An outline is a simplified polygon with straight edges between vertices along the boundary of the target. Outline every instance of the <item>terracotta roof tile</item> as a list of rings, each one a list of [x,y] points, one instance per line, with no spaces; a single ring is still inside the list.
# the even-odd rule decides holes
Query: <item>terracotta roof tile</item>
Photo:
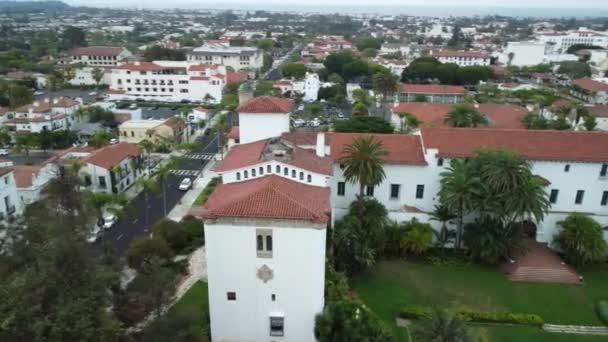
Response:
[[[270,175],[255,179],[236,183],[224,184],[219,185],[212,194],[203,209],[194,215],[207,219],[215,219],[223,217],[254,218],[311,221],[317,223],[328,223],[330,208],[329,201],[329,188],[310,186],[274,175]]]
[[[608,92],[608,84],[604,83],[588,78],[583,78],[572,81],[573,85],[577,86],[582,89],[592,92]]]
[[[414,115],[421,123],[421,127],[438,127],[445,126],[444,119],[452,108],[451,104],[432,103],[424,102],[408,102],[406,103],[397,103],[392,109],[393,113],[401,114],[408,113]]]
[[[226,76],[227,83],[229,84],[233,84],[245,82],[248,78],[248,76],[246,73],[238,72],[228,72]]]
[[[519,153],[529,160],[551,160],[589,162],[608,162],[608,133],[600,132],[582,132],[568,131],[497,129],[486,128],[423,128],[421,132],[425,149],[439,149],[439,156],[453,158],[470,157],[477,151],[481,149],[508,149]]]
[[[192,76],[191,75],[190,80],[199,81],[209,80],[210,77],[206,76]]]
[[[142,153],[141,149],[136,145],[131,143],[122,142],[120,143],[106,146],[94,151],[84,159],[88,163],[93,164],[108,170],[117,165],[126,158],[136,156],[140,156]]]
[[[253,98],[239,106],[236,111],[238,112],[251,113],[289,113],[293,111],[294,104],[293,100],[289,99],[275,97],[265,96]]]
[[[384,160],[388,164],[403,164],[426,165],[422,149],[422,145],[419,136],[399,134],[376,134],[354,133],[332,133],[331,138],[330,153],[335,162],[343,158],[343,152],[345,147],[353,142],[353,138],[360,137],[372,136],[383,143],[383,147],[388,153]]]
[[[15,182],[18,188],[27,188],[32,186],[33,182],[33,176],[38,174],[43,167],[40,165],[26,166],[28,165],[17,165],[13,167],[15,172],[14,174],[15,178]]]
[[[516,129],[524,128],[521,121],[528,112],[526,108],[517,105],[505,104],[486,103],[484,104],[480,104],[477,110],[488,117],[491,127],[497,128]]]
[[[259,162],[260,156],[266,145],[267,141],[265,140],[261,140],[249,143],[237,145],[232,147],[220,164],[216,169],[219,172],[231,170],[247,166],[254,165]]]
[[[217,69],[218,67],[217,65],[199,64],[197,65],[192,65],[188,67],[188,70],[191,71],[205,71],[209,69]]]
[[[400,84],[399,83],[397,93],[407,93],[430,94],[465,94],[465,89],[461,86],[442,85],[432,84]]]
[[[90,56],[118,56],[123,50],[123,48],[119,47],[91,46],[93,47],[82,47],[76,48],[71,51],[71,55],[78,56],[85,56],[83,55]]]
[[[608,118],[608,105],[596,105],[588,107],[587,106],[588,111],[597,117]]]

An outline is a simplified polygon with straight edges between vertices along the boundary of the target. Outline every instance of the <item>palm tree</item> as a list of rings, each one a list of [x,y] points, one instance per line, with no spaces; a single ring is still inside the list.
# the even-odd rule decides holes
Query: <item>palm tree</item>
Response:
[[[373,82],[374,90],[378,93],[382,94],[382,103],[384,111],[386,111],[387,100],[389,96],[391,96],[394,92],[396,90],[398,81],[396,76],[390,73],[378,73],[373,76]]]
[[[448,312],[445,310],[435,310],[430,317],[426,318],[415,331],[416,341],[425,342],[469,342],[473,340],[466,326],[464,321],[457,316]]]
[[[164,216],[168,215],[167,214],[166,191],[166,181],[169,176],[170,172],[178,165],[180,161],[178,157],[171,156],[164,164],[160,166],[156,173],[160,182],[162,191]]]
[[[447,228],[447,223],[457,217],[447,206],[443,205],[436,205],[433,212],[430,213],[430,219],[436,221],[440,222],[442,226],[439,232],[432,230],[435,234],[437,244],[443,253],[446,244],[450,242],[455,236],[454,231]]]
[[[463,228],[464,215],[473,209],[473,205],[477,196],[479,195],[478,190],[480,182],[478,178],[472,174],[469,166],[465,160],[457,159],[451,161],[450,166],[446,171],[441,173],[441,189],[439,193],[440,199],[440,203],[448,208],[452,212],[457,214],[458,218],[458,225],[456,237],[456,249],[461,247]]]
[[[454,127],[476,127],[479,125],[487,125],[488,121],[486,117],[472,106],[468,104],[456,104],[448,114],[444,121]]]
[[[98,88],[101,81],[104,75],[104,70],[98,67],[96,67],[92,69],[91,73],[94,80],[96,84],[96,89]]]
[[[398,114],[400,118],[401,127],[400,129],[402,133],[409,133],[420,125],[420,121],[417,117],[410,113],[401,113],[399,114]]]
[[[353,184],[359,183],[359,193],[358,197],[359,207],[359,218],[363,223],[364,211],[364,190],[365,186],[373,187],[381,183],[385,177],[385,173],[383,168],[384,162],[383,157],[387,156],[387,151],[383,148],[383,143],[379,140],[371,136],[360,137],[354,138],[350,145],[345,146],[342,157],[340,161],[344,166],[344,176],[346,181]]]
[[[127,196],[123,193],[117,194],[102,192],[89,192],[85,198],[85,200],[88,204],[94,211],[98,219],[96,224],[100,225],[103,221],[103,215],[104,211],[109,211],[119,215],[123,207],[127,205],[128,201]]]
[[[75,68],[71,65],[67,65],[63,70],[63,81],[61,85],[66,82],[69,82],[75,77],[76,73],[76,72]]]
[[[143,190],[144,194],[145,202],[145,227],[149,227],[149,197],[150,193],[158,193],[160,189],[159,190],[159,185],[156,179],[149,178],[145,178],[141,177],[136,182],[136,186]]]
[[[139,141],[138,146],[141,148],[146,152],[146,165],[148,176],[150,175],[149,164],[150,166],[150,157],[151,153],[155,150],[156,146],[153,142],[147,139],[146,139]]]
[[[31,133],[26,134],[18,135],[16,137],[15,151],[19,153],[22,152],[25,154],[26,165],[31,163],[29,151],[37,145],[37,136]]]

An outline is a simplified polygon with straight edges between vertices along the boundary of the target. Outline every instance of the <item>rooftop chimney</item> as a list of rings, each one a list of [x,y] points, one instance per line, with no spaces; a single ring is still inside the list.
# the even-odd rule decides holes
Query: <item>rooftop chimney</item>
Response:
[[[325,133],[323,132],[319,132],[318,134],[317,132],[316,147],[316,152],[317,156],[322,157],[326,156],[325,155]]]

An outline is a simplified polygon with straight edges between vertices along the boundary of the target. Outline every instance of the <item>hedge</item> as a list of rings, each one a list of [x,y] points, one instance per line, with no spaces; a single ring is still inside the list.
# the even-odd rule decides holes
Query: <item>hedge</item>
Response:
[[[502,323],[526,325],[538,326],[542,326],[544,322],[543,318],[535,314],[520,313],[500,312],[489,312],[466,309],[461,308],[459,309],[449,309],[449,311],[457,315],[464,320],[472,322],[495,323]],[[409,319],[425,318],[430,317],[433,312],[433,309],[429,307],[406,307],[399,312],[399,317]]]
[[[608,300],[600,300],[596,305],[596,312],[598,316],[598,317],[604,324],[608,326]]]

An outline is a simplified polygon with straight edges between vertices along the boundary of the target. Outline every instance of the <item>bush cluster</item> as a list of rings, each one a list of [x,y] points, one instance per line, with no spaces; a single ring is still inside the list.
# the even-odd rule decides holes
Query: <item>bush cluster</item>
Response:
[[[221,183],[221,177],[216,177],[211,180],[199,195],[196,200],[195,203],[197,205],[204,205],[217,186]]]
[[[597,302],[596,307],[596,312],[598,316],[598,317],[604,324],[608,326],[608,300],[601,300]]]
[[[525,325],[540,326],[544,324],[543,318],[536,314],[501,312],[489,312],[460,308],[462,309],[452,309],[448,310],[461,318],[461,319],[472,322],[493,323],[501,323]],[[433,313],[433,309],[429,307],[407,307],[400,310],[399,317],[407,319],[429,318]]]

